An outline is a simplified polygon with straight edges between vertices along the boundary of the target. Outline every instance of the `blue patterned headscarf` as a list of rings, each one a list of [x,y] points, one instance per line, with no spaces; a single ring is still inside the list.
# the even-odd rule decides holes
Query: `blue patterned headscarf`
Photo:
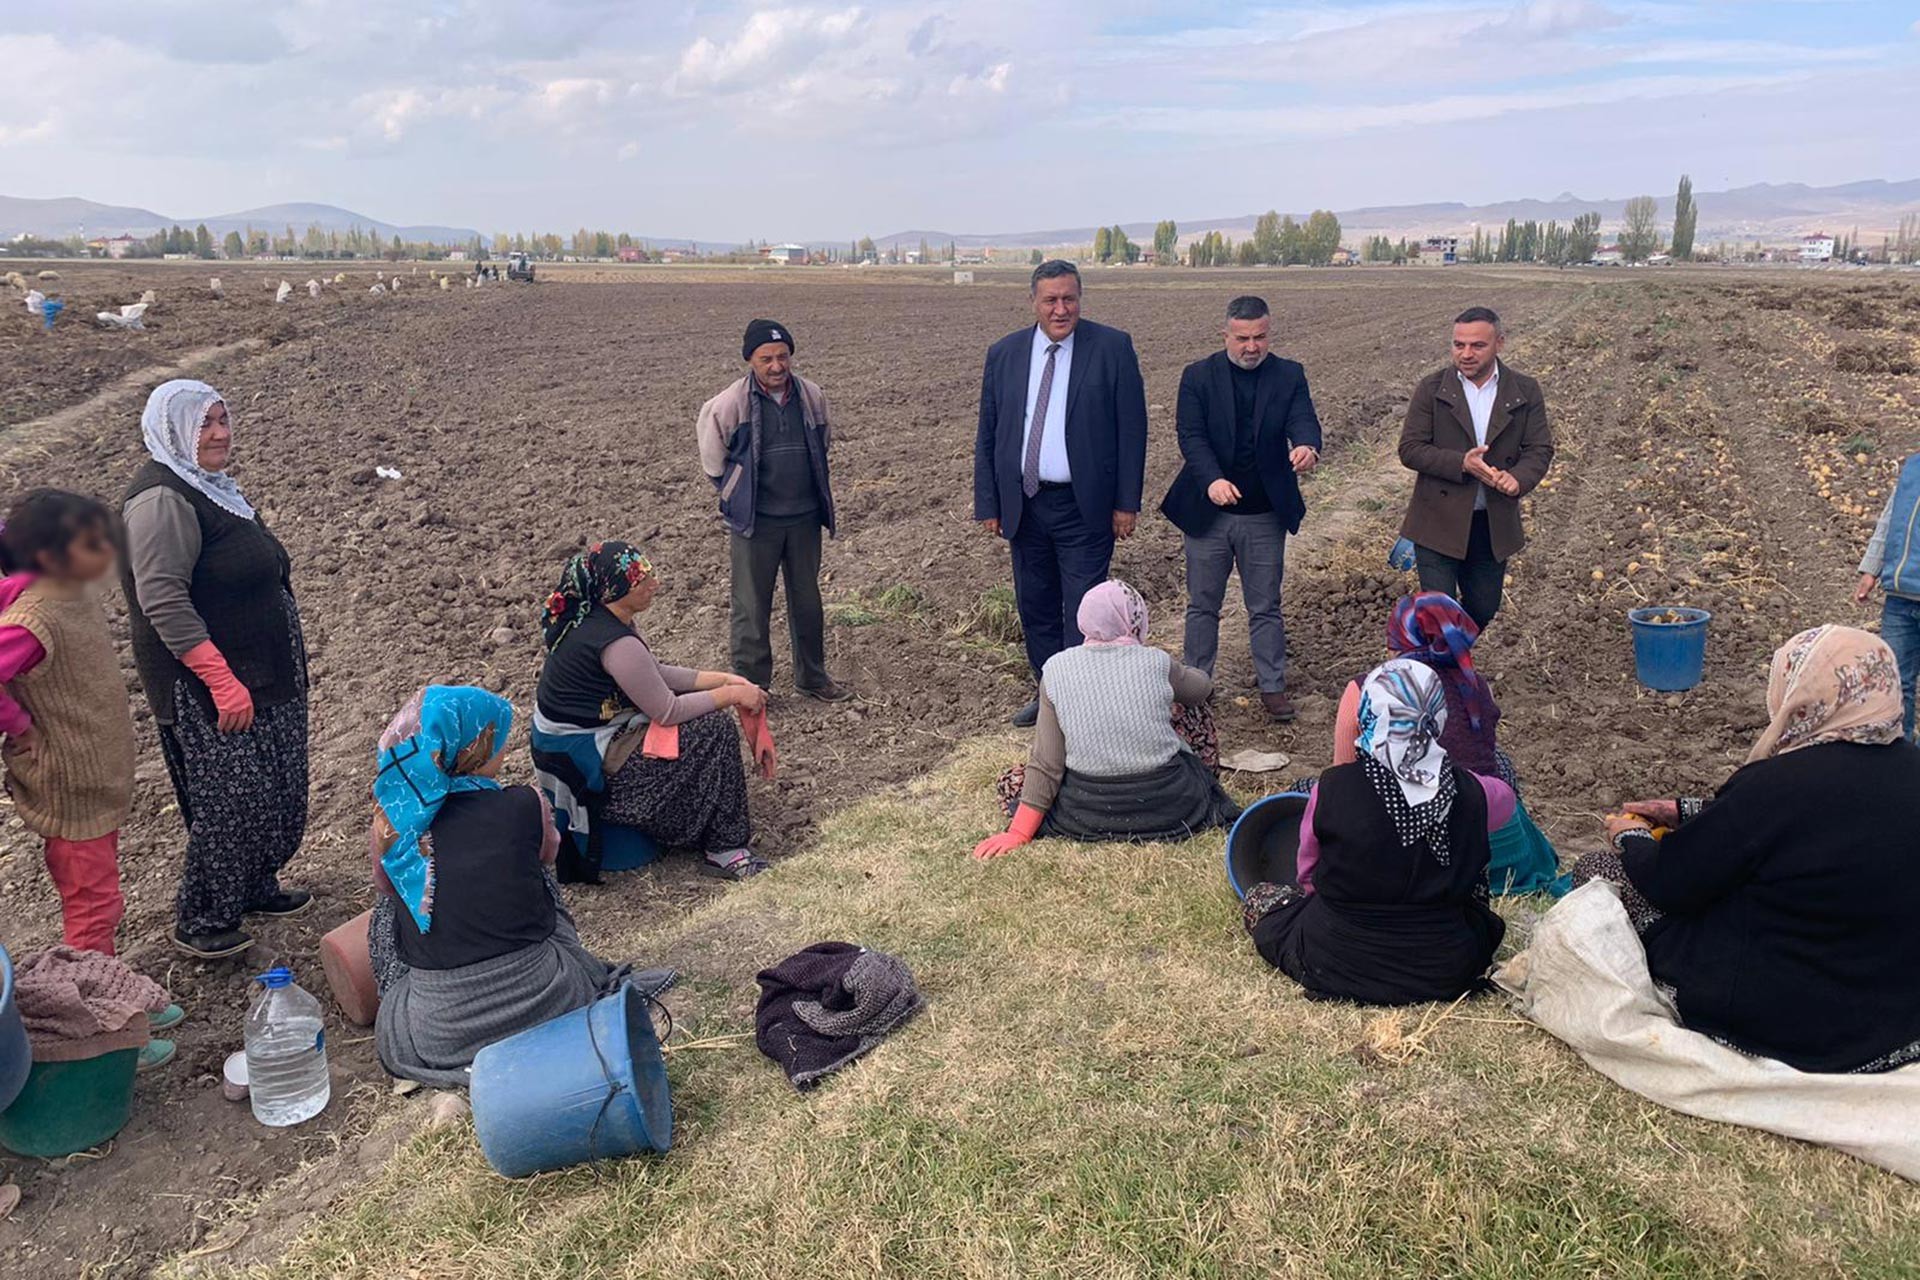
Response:
[[[500,789],[494,779],[472,775],[503,749],[512,724],[512,704],[496,694],[470,686],[428,686],[412,697],[381,736],[373,791],[379,817],[384,818],[382,866],[394,891],[423,933],[430,931],[436,869],[429,830],[447,798],[454,793]]]

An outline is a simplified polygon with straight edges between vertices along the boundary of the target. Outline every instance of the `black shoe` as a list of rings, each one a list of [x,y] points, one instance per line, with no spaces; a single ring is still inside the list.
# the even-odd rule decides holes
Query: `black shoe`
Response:
[[[844,703],[854,699],[855,693],[829,680],[821,685],[799,687],[797,691],[801,696],[827,703]]]
[[[180,927],[176,927],[172,936],[176,948],[199,959],[210,960],[236,955],[249,949],[254,941],[240,929],[232,929],[200,934],[190,934]]]
[[[312,893],[302,890],[283,890],[269,898],[248,907],[245,914],[282,917],[296,915],[305,910],[312,903]]]
[[[1013,714],[1010,718],[1010,722],[1014,727],[1023,728],[1030,728],[1036,726],[1039,713],[1039,702],[1037,696]]]

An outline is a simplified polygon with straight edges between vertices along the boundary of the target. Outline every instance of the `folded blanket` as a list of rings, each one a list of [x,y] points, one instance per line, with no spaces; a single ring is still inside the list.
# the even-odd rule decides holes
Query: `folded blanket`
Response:
[[[169,999],[161,986],[106,954],[57,945],[24,957],[15,968],[16,1001],[36,1062],[81,1061],[122,1049],[143,1047],[149,1038],[148,1015],[165,1009]]]
[[[756,1044],[783,1069],[796,1089],[806,1089],[873,1049],[886,1035],[918,1012],[924,1003],[906,966],[896,957],[842,942],[815,943],[757,975],[762,994],[756,1013]]]
[[[1540,919],[1528,949],[1497,969],[1493,981],[1512,995],[1517,1010],[1572,1047],[1588,1064],[1623,1087],[1663,1105],[1702,1118],[1744,1125],[1835,1148],[1920,1182],[1920,1064],[1881,1074],[1823,1074],[1802,1072],[1777,1061],[1749,1056],[1682,1026],[1650,978],[1642,945],[1612,883],[1594,879],[1566,896]]]

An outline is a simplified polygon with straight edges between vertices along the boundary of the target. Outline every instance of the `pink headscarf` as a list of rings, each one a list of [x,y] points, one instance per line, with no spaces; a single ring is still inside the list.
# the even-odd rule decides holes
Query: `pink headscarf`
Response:
[[[1077,612],[1077,623],[1086,643],[1091,646],[1126,645],[1143,645],[1147,642],[1149,619],[1146,603],[1137,591],[1123,581],[1112,579],[1093,588],[1085,594]]]

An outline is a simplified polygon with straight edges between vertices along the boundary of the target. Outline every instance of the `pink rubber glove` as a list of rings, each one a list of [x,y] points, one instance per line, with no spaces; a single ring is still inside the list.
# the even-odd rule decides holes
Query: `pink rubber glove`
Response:
[[[217,715],[217,727],[221,733],[243,732],[251,727],[254,719],[254,707],[249,691],[234,675],[220,651],[208,639],[182,655],[181,660],[206,686],[213,699]]]
[[[1006,832],[990,836],[975,847],[973,857],[980,860],[995,859],[1031,842],[1035,837],[1045,816],[1044,811],[1025,804],[1020,804]]]

